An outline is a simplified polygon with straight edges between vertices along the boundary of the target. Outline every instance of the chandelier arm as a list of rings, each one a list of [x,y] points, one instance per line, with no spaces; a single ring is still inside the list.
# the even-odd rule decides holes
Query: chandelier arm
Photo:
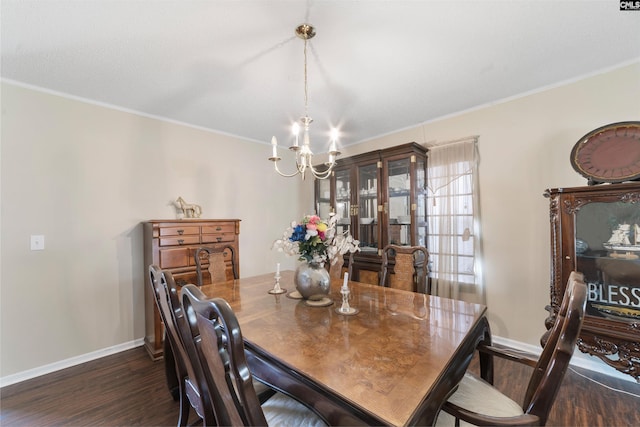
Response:
[[[296,151],[295,166],[296,164],[296,172],[289,174],[284,173],[280,171],[277,165],[278,160],[274,160],[274,166],[277,173],[284,177],[293,177],[299,174],[304,178],[304,174],[306,169],[305,161],[300,161],[302,157],[299,151]]]
[[[295,172],[291,174],[286,174],[280,171],[277,165],[277,161],[274,161],[274,163],[275,171],[280,175],[284,177],[293,177],[299,174],[301,174],[301,172],[299,169]]]
[[[311,165],[310,164],[309,168],[315,178],[320,179],[325,179],[329,177],[335,164],[336,163],[331,163],[333,164],[330,164],[327,170],[322,172],[319,171]]]

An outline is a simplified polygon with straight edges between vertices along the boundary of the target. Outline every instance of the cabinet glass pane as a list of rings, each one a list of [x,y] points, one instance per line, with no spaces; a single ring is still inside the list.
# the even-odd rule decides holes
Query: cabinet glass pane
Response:
[[[349,231],[350,233],[350,221],[351,195],[350,170],[340,170],[335,172],[336,182],[336,214],[339,215],[337,230],[338,232],[343,233]]]
[[[387,178],[389,195],[388,206],[388,215],[389,221],[388,234],[388,239],[389,243],[399,245],[411,245],[411,218],[410,179],[410,159],[406,158],[395,161],[390,161],[387,168],[388,174]]]
[[[415,215],[417,227],[417,237],[416,244],[420,246],[426,246],[427,227],[426,202],[427,198],[426,183],[426,165],[424,159],[418,159],[416,166],[416,211]]]
[[[323,180],[316,180],[318,187],[317,214],[324,219],[328,219],[331,212],[330,195],[331,182],[328,178]]]
[[[575,247],[578,271],[585,273],[585,281],[588,286],[588,296],[587,311],[590,315],[619,321],[636,322],[640,319],[640,207],[635,203],[614,202],[610,203],[598,203],[587,203],[576,212]]]
[[[368,165],[362,166],[358,168],[358,180],[359,184],[358,193],[358,207],[359,229],[358,238],[360,242],[362,252],[372,251],[377,251],[378,247],[378,234],[377,230],[378,214],[378,201],[377,194],[378,184],[377,180],[378,168],[376,163]]]

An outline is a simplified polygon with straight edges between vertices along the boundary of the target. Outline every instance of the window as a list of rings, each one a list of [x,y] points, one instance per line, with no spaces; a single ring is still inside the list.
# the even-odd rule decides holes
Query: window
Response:
[[[432,291],[435,295],[459,299],[471,299],[475,302],[484,302],[479,259],[480,253],[477,186],[477,137],[463,140],[430,147],[428,162],[428,220],[429,224],[428,245],[430,256],[430,275]]]

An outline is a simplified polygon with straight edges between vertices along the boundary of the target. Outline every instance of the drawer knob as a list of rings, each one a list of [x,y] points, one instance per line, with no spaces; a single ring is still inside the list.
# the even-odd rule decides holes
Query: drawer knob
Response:
[[[177,230],[177,231],[179,235],[183,235],[184,231],[183,229],[181,229]]]
[[[178,239],[178,244],[182,245],[184,242],[184,240],[182,239]]]
[[[222,228],[219,226],[217,226],[216,229],[216,231],[220,231]]]
[[[218,237],[215,239],[219,242],[221,242],[222,238],[223,237]]]

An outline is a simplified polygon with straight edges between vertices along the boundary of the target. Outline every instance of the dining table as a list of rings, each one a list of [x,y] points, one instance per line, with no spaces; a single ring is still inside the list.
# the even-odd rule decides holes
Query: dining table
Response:
[[[490,330],[484,305],[351,281],[346,282],[349,293],[340,293],[346,283],[338,279],[332,279],[330,291],[322,303],[295,298],[294,271],[282,271],[277,285],[288,292],[277,294],[269,293],[275,286],[274,272],[200,287],[207,297],[226,299],[238,318],[245,345],[245,354],[254,378],[300,401],[314,410],[330,425],[433,425],[442,405],[455,390],[463,376],[480,341],[490,345]],[[346,301],[353,314],[344,314],[343,295],[347,295]],[[482,359],[483,370],[491,370],[489,359]]]

